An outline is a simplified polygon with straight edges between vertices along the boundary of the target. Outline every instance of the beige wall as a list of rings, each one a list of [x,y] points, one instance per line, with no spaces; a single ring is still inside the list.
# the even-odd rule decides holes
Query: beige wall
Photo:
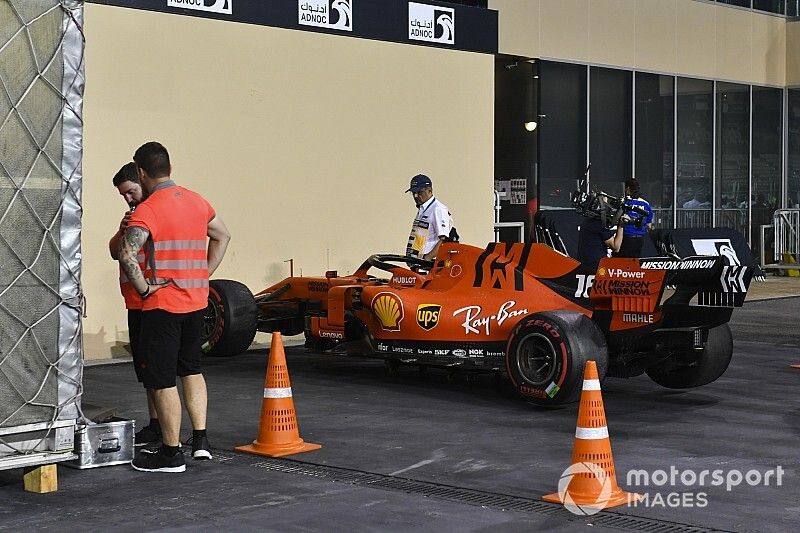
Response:
[[[490,0],[489,7],[499,11],[499,53],[535,58],[544,58],[622,67],[697,77],[757,84],[782,85],[786,82],[787,23],[784,18],[693,0]]]
[[[786,82],[788,86],[800,86],[800,53],[787,54],[786,77]],[[800,51],[800,21],[788,22],[786,26],[786,34],[787,50],[795,50]]]
[[[85,9],[86,69],[83,206],[83,282],[88,301],[88,316],[84,322],[85,355],[89,359],[120,355],[128,337],[124,310],[116,282],[117,266],[108,256],[107,243],[126,207],[111,185],[111,177],[142,142],[161,140],[171,152],[175,180],[205,195],[230,227],[233,237],[226,259],[215,277],[239,279],[256,292],[288,275],[287,259],[294,258],[295,274],[320,275],[328,268],[351,272],[370,252],[402,253],[415,210],[410,196],[403,194],[411,175],[423,171],[433,178],[436,193],[452,210],[463,242],[484,244],[492,239],[494,61],[493,56],[224,22],[88,4]]]

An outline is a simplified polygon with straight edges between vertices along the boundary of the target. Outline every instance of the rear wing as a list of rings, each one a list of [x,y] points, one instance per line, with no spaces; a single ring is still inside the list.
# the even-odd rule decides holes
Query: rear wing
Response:
[[[745,300],[746,294],[755,272],[754,267],[743,265],[729,265],[726,258],[719,256],[692,256],[680,259],[668,257],[639,259],[639,267],[644,270],[666,270],[664,284],[675,289],[675,293],[663,305],[688,305],[692,298],[697,295],[696,306],[711,307],[741,307]]]

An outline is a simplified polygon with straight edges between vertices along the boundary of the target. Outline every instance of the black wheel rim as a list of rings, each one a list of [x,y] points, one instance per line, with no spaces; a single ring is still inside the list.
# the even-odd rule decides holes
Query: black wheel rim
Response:
[[[539,387],[545,387],[554,381],[556,355],[555,350],[549,339],[540,333],[532,333],[522,338],[518,346],[516,359],[517,369],[521,377],[529,384]]]
[[[217,330],[220,324],[221,316],[219,305],[216,301],[209,297],[208,301],[208,305],[204,313],[203,338],[203,342],[208,341]]]

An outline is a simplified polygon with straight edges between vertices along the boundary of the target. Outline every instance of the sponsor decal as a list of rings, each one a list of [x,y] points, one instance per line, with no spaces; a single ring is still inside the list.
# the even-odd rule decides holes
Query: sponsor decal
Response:
[[[455,264],[450,269],[450,276],[454,278],[455,278],[461,275],[463,271],[461,265]]]
[[[488,357],[503,357],[505,356],[505,352],[487,351],[486,353],[487,358]]]
[[[377,351],[386,352],[390,351],[389,350],[389,346],[387,344],[383,343],[377,343]]]
[[[694,269],[711,269],[717,261],[712,259],[706,260],[696,260],[679,261],[671,260],[640,260],[640,268],[645,269],[685,270]]]
[[[438,356],[444,356],[449,355],[450,351],[451,350],[441,349],[436,349],[435,351],[434,349],[434,354]]]
[[[328,284],[324,282],[316,281],[308,281],[308,290],[311,292],[327,292],[328,288]]]
[[[416,352],[413,348],[409,348],[396,346],[392,346],[391,350],[395,353],[412,354]]]
[[[195,10],[200,11],[211,12],[223,14],[232,14],[232,4],[233,0],[167,0],[167,7],[175,7]]]
[[[467,354],[471,357],[482,357],[484,354],[484,350],[482,349],[469,349]]]
[[[595,275],[576,274],[577,284],[576,291],[574,296],[577,298],[589,298],[589,293],[594,283],[595,279]]]
[[[654,320],[654,314],[630,313],[623,313],[622,321],[628,323],[635,323],[652,324]]]
[[[391,278],[391,283],[404,286],[412,286],[416,284],[417,278],[412,276],[395,276]]]
[[[423,330],[430,331],[438,324],[441,310],[441,305],[435,304],[420,304],[417,309],[416,318],[418,324]]]
[[[417,351],[418,355],[433,355],[433,350],[427,349],[418,349]]]
[[[519,385],[519,392],[524,395],[539,398],[545,398],[546,394],[543,390],[532,388],[525,385]]]
[[[373,299],[371,305],[373,312],[380,322],[383,329],[387,331],[400,331],[400,324],[404,318],[404,314],[402,302],[395,294],[387,292],[383,292],[376,295]]]
[[[460,349],[456,349],[452,351],[453,356],[458,357],[466,357],[467,353],[466,350]]]
[[[724,292],[741,293],[745,293],[747,290],[744,279],[747,267],[743,266],[724,266],[720,278],[721,286]]]
[[[604,285],[603,289],[606,294],[622,296],[646,296],[650,294],[650,286],[652,282],[646,281],[620,280],[608,280]]]
[[[489,316],[481,316],[483,310],[481,306],[468,306],[457,310],[453,312],[453,317],[463,313],[464,315],[464,320],[462,324],[466,334],[481,334],[482,330],[485,335],[490,335],[491,326],[494,322],[499,327],[508,319],[529,314],[527,308],[519,309],[513,309],[517,302],[512,300],[506,302],[500,306],[496,314]]]
[[[320,337],[323,338],[342,340],[344,339],[344,335],[342,332],[334,331],[320,331]]]
[[[609,277],[614,278],[619,278],[623,279],[628,278],[642,279],[645,275],[645,272],[641,271],[628,271],[620,269],[608,269]]]
[[[692,245],[696,253],[700,255],[717,256],[721,256],[725,258],[728,265],[735,266],[739,266],[742,264],[737,255],[729,239],[691,239]]]
[[[597,276],[602,277],[606,275],[606,270],[604,267],[600,267],[597,272]]]
[[[298,0],[298,23],[301,25],[311,26],[346,31],[353,31],[352,8],[352,4],[354,0]]]
[[[408,7],[408,33],[409,39],[414,40],[454,45],[455,41],[455,12],[452,8],[409,2]]]

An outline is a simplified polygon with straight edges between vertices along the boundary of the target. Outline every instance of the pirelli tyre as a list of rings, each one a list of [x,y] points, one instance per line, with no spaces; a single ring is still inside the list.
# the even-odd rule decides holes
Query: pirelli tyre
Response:
[[[646,370],[647,375],[655,382],[664,387],[674,389],[680,389],[697,387],[711,383],[720,377],[728,367],[732,357],[733,345],[732,336],[728,323],[709,329],[708,335],[701,352],[695,356],[691,353],[685,357],[678,356]],[[694,359],[691,363],[676,365],[674,359]]]
[[[204,353],[209,356],[218,357],[229,357],[245,351],[253,341],[256,332],[258,312],[253,295],[245,285],[236,281],[219,279],[210,281],[208,304],[204,318],[204,329],[202,343]]]
[[[509,378],[517,393],[534,403],[541,405],[556,405],[577,401],[582,389],[583,374],[586,361],[591,360],[596,361],[600,379],[604,379],[608,364],[608,353],[605,338],[595,323],[583,314],[569,311],[555,311],[532,314],[520,321],[511,333],[506,351],[506,367]]]

